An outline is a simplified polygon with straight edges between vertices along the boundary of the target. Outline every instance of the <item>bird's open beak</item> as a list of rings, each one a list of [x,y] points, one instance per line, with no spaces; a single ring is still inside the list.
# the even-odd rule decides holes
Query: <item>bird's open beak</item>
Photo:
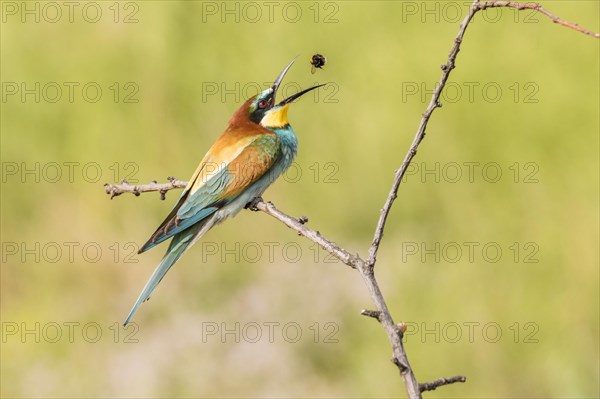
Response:
[[[283,70],[276,78],[272,87],[273,91],[273,103],[275,103],[275,97],[278,89],[283,79],[286,74],[298,57],[297,55]]]
[[[281,101],[278,105],[279,106],[280,106],[291,103],[292,102],[296,99],[309,92],[322,86],[324,86],[324,84],[319,84],[321,85],[314,86],[307,89],[301,91]]]
[[[283,79],[286,74],[298,57],[297,55],[283,70],[278,76],[274,82],[273,87],[272,85],[273,91],[273,103],[275,103],[275,97],[278,89]],[[281,101],[277,106],[282,106],[292,102],[296,99],[305,94],[311,91],[325,85],[321,84],[301,91]]]

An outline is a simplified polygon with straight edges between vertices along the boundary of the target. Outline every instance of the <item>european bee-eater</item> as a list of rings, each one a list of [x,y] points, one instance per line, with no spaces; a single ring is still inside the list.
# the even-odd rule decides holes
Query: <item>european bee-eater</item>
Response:
[[[287,119],[289,104],[304,94],[321,86],[315,86],[299,92],[276,104],[274,99],[283,78],[294,62],[295,58],[284,69],[275,80],[273,86],[252,97],[242,104],[229,121],[227,128],[204,156],[173,209],[156,231],[138,252],[141,253],[172,237],[170,244],[165,255],[146,284],[126,320],[124,324],[127,325],[140,305],[147,300],[173,264],[201,237],[214,226],[229,217],[233,217],[253,199],[260,196],[275,179],[289,167],[297,152],[297,138]]]

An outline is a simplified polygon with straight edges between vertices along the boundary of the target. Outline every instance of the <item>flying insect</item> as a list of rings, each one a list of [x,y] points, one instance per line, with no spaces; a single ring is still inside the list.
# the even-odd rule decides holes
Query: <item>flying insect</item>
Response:
[[[325,65],[327,61],[326,57],[322,55],[317,53],[312,56],[310,62],[311,66],[311,73],[313,74],[315,73],[317,68],[320,69]]]

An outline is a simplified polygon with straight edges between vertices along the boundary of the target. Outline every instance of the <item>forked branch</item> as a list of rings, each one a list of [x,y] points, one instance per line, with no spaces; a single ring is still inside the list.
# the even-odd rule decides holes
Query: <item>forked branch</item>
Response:
[[[385,228],[386,222],[397,194],[403,177],[426,133],[426,129],[433,111],[441,106],[439,99],[451,72],[455,67],[455,62],[468,25],[477,12],[494,7],[506,7],[521,10],[527,9],[534,10],[550,18],[553,22],[596,38],[600,38],[599,34],[560,19],[549,12],[536,3],[520,3],[508,1],[491,1],[481,2],[474,0],[467,15],[461,24],[446,63],[441,65],[442,73],[439,82],[423,115],[412,143],[401,165],[395,174],[392,185],[379,217],[366,261],[358,255],[353,255],[325,237],[319,232],[308,227],[304,217],[294,218],[280,211],[271,203],[256,199],[251,205],[252,209],[261,211],[277,219],[293,230],[319,245],[343,263],[359,271],[375,305],[377,310],[363,310],[361,313],[378,321],[385,330],[392,347],[392,362],[398,367],[410,398],[421,398],[421,392],[433,390],[441,386],[466,381],[466,377],[460,376],[439,379],[431,382],[419,384],[410,366],[402,341],[405,324],[396,325],[393,320],[374,274],[374,266]],[[130,185],[126,182],[119,184],[105,184],[105,190],[112,198],[125,193],[131,193],[137,196],[144,192],[159,191],[163,200],[167,191],[178,188],[183,188],[187,183],[169,177],[169,183],[159,184],[155,181],[145,185]]]

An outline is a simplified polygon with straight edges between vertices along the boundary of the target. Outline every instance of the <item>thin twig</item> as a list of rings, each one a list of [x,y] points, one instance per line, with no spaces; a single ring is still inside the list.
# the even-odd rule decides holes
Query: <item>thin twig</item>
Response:
[[[110,195],[110,199],[125,193],[130,193],[138,196],[142,193],[147,192],[159,191],[161,195],[161,200],[165,200],[165,193],[170,190],[174,189],[185,188],[187,182],[178,180],[172,177],[168,177],[169,183],[164,183],[160,184],[155,181],[144,185],[131,185],[124,179],[121,184],[105,184],[104,187],[106,193]]]
[[[441,386],[452,384],[459,382],[463,383],[466,382],[466,377],[462,376],[456,376],[448,378],[441,378],[437,380],[430,382],[423,383],[419,384],[420,391],[423,392],[428,391],[432,391],[436,389]]]
[[[259,201],[255,205],[256,208],[279,220],[280,221],[290,228],[294,230],[299,234],[307,238],[320,246],[329,253],[333,255],[343,263],[355,269],[361,268],[364,264],[364,260],[357,255],[354,255],[343,249],[333,242],[323,237],[319,231],[315,231],[308,227],[297,218],[292,217],[278,210],[273,203],[269,202]]]
[[[484,10],[488,8],[506,7],[521,10],[534,10],[548,17],[552,22],[596,38],[600,38],[600,34],[581,27],[578,25],[561,19],[542,7],[540,3],[521,3],[509,1],[486,1],[484,2],[479,2],[478,5],[479,10]]]
[[[381,312],[380,311],[376,311],[364,309],[361,311],[361,315],[362,315],[373,318],[379,321],[381,316]]]

